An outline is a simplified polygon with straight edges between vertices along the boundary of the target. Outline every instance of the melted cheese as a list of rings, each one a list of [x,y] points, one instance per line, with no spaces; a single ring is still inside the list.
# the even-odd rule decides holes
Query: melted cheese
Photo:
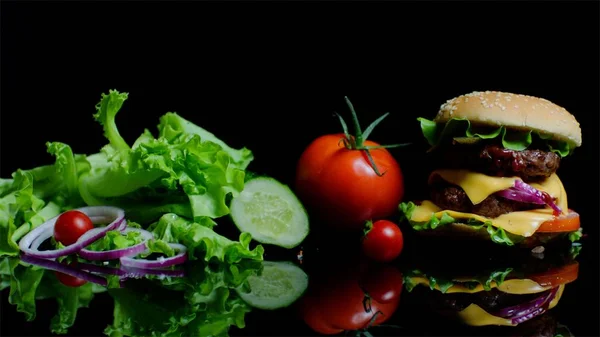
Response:
[[[493,227],[501,228],[510,233],[526,237],[532,236],[544,222],[554,219],[553,211],[549,208],[540,209],[507,213],[495,218],[489,218],[474,214],[441,209],[430,201],[426,200],[420,205],[415,208],[411,216],[411,221],[418,222],[427,222],[434,216],[439,219],[446,213],[453,218],[457,220],[463,220],[474,219],[482,222],[491,221]]]
[[[498,286],[495,282],[491,282],[490,287],[492,288],[496,288],[501,291],[510,294],[518,294],[516,295],[539,293],[551,288],[550,286],[544,287],[532,280],[528,279],[510,279],[504,281]],[[461,284],[455,284],[447,290],[446,293],[477,293],[485,290],[481,284],[477,284],[477,286],[472,289],[470,289]],[[410,280],[417,284],[424,285],[428,287],[430,286],[429,279],[422,277],[414,277]],[[440,291],[440,287],[436,284],[434,288]]]
[[[502,318],[491,314],[486,311],[479,306],[475,304],[470,304],[468,307],[459,312],[458,311],[458,316],[463,323],[470,326],[485,326],[489,325],[508,326],[515,326],[510,319]]]
[[[466,170],[462,170],[443,169],[433,171],[428,179],[430,184],[436,176],[450,183],[458,186],[462,188],[472,203],[475,205],[480,203],[490,195],[503,190],[513,187],[516,180],[522,180],[518,177],[496,177]],[[563,184],[555,173],[540,183],[532,183],[531,186],[541,191],[547,192],[551,197],[556,198],[556,202],[565,214],[568,210],[567,199]]]
[[[501,326],[515,326],[515,324],[512,324],[511,320],[492,315],[477,305],[475,304],[471,304],[466,308],[458,313],[458,317],[466,324],[472,326],[500,325]],[[564,285],[560,285],[556,295],[554,299],[549,303],[548,310],[549,310],[555,307],[559,301],[563,293],[564,289]]]

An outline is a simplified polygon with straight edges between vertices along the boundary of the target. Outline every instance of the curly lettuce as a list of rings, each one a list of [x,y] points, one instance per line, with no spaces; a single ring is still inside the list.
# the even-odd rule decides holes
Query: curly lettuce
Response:
[[[215,223],[208,217],[200,218],[200,222],[191,221],[171,213],[162,216],[160,220],[150,226],[149,230],[153,232],[156,239],[167,242],[180,243],[184,245],[188,248],[188,256],[192,259],[202,259],[206,261],[215,261],[229,263],[237,263],[245,259],[250,260],[262,261],[263,257],[264,249],[261,245],[256,246],[253,250],[250,249],[251,235],[248,233],[241,233],[239,237],[239,241],[233,241],[217,233],[210,229]]]
[[[108,94],[103,95],[94,117],[103,126],[105,135],[109,142],[99,153],[86,157],[92,168],[80,177],[79,188],[82,197],[88,205],[111,205],[123,207],[132,219],[141,223],[147,223],[155,220],[165,213],[172,213],[196,219],[203,217],[217,218],[230,214],[226,202],[228,195],[237,196],[244,187],[245,170],[253,158],[252,152],[245,148],[238,150],[231,148],[213,134],[182,118],[175,113],[168,113],[161,117],[156,139],[148,129],[130,147],[118,132],[115,120],[117,114],[128,96],[112,89]]]
[[[74,154],[68,145],[57,142],[48,142],[47,146],[48,152],[56,157],[55,164],[42,166],[29,170],[18,170],[12,174],[12,179],[2,179],[0,186],[0,256],[18,256],[19,249],[17,243],[19,239],[33,229],[66,210],[84,205],[77,188],[79,174],[86,171],[89,167],[84,156]]]
[[[552,139],[552,135],[531,131],[533,130],[525,131],[514,130],[501,126],[493,130],[480,131],[476,131],[468,119],[464,118],[453,118],[445,123],[437,123],[431,120],[424,118],[418,118],[422,132],[429,144],[434,148],[438,146],[444,139],[451,138],[460,142],[475,142],[482,139],[497,139],[499,136],[504,148],[517,151],[521,151],[527,149],[533,142],[536,138],[544,143],[548,146],[549,150],[557,154],[561,157],[565,157],[571,154],[576,147],[568,142]]]

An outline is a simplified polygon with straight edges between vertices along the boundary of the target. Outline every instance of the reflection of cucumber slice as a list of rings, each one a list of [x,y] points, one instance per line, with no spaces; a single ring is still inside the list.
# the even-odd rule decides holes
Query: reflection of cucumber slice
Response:
[[[236,197],[232,199],[230,208],[233,221],[240,231],[250,233],[253,239],[264,244],[270,244],[288,248],[292,248],[300,244],[308,234],[309,230],[308,216],[302,204],[291,190],[285,185],[272,178],[264,177],[257,177],[246,182],[243,191]]]
[[[250,293],[237,288],[237,292],[242,299],[251,306],[259,309],[268,310],[280,309],[290,305],[300,298],[308,286],[308,275],[299,267],[290,262],[263,261],[263,270],[260,276],[251,275],[247,280],[250,288]]]

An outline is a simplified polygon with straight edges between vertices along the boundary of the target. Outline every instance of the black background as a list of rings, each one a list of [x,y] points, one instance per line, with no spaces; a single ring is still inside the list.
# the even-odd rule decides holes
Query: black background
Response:
[[[20,3],[3,1],[1,23],[1,177],[9,177],[14,170],[42,165],[52,161],[45,148],[45,141],[68,142],[77,153],[95,153],[105,142],[100,127],[91,118],[101,93],[113,88],[131,93],[117,119],[120,132],[131,143],[146,127],[155,132],[159,116],[172,110],[209,130],[234,147],[245,146],[253,150],[256,158],[251,168],[287,182],[293,179],[296,161],[305,146],[318,135],[341,131],[333,110],[347,115],[342,96],[349,95],[364,126],[388,110],[391,114],[370,137],[381,143],[414,142],[414,147],[393,151],[404,171],[408,198],[416,197],[422,189],[426,176],[420,166],[424,145],[415,117],[432,117],[445,100],[475,90],[500,90],[544,97],[568,109],[582,125],[584,145],[562,163],[559,172],[569,196],[570,207],[580,212],[587,237],[580,261],[582,265],[578,282],[568,288],[557,310],[561,319],[577,335],[598,335],[598,187],[599,45],[598,2],[395,2],[280,2],[213,3],[205,2],[38,2]],[[102,306],[111,303],[101,299],[87,311],[104,310],[104,315],[81,311],[75,334],[98,334],[107,322],[97,321],[111,316]],[[291,329],[294,318],[273,317],[289,326],[278,328],[249,319],[247,334],[310,334],[301,324]],[[2,296],[2,334],[18,334],[24,321]],[[20,332],[33,335],[47,335],[47,321],[40,321]]]

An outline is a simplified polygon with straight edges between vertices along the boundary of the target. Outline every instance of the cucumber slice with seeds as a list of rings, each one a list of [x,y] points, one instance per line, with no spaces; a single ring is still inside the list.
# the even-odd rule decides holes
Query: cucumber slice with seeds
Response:
[[[299,267],[288,261],[264,261],[261,276],[252,275],[247,279],[250,290],[248,293],[240,289],[235,289],[241,299],[253,307],[264,310],[272,310],[284,308],[289,306],[299,299],[307,289],[309,280],[307,274]]]
[[[309,232],[309,222],[307,213],[302,204],[289,187],[272,178],[266,177],[256,177],[246,182],[243,191],[236,197],[232,199],[230,208],[232,220],[241,232],[247,232],[251,234],[253,239],[261,243],[275,245],[289,249],[297,246],[305,239]]]

